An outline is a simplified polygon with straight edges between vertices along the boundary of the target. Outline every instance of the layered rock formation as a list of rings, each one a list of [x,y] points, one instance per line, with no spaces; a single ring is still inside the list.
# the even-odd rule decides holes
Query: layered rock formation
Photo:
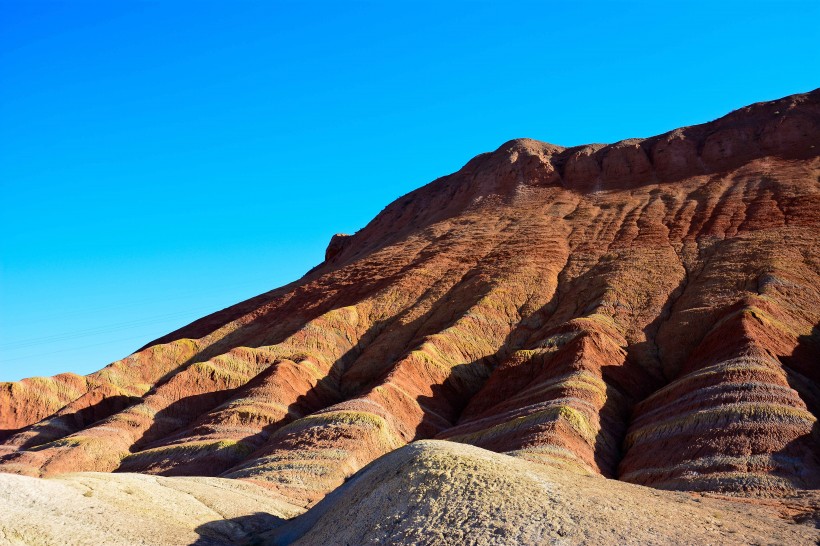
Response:
[[[95,374],[0,384],[0,471],[36,477],[82,471],[218,476],[253,481],[298,507],[314,504],[371,461],[417,439],[435,438],[468,444],[578,474],[597,475],[658,488],[775,497],[820,486],[820,249],[820,91],[746,107],[711,123],[680,129],[648,139],[566,149],[528,139],[514,140],[392,203],[359,233],[333,237],[324,262],[300,280],[194,322]]]

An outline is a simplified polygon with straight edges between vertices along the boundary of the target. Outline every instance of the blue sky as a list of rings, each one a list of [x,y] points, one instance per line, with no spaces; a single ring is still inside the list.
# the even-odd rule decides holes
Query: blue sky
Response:
[[[321,261],[331,234],[356,231],[395,198],[518,136],[566,145],[649,136],[680,126],[708,121],[743,105],[810,90],[820,85],[819,2],[453,2],[449,3],[399,2],[61,2],[0,0],[0,381],[67,371],[88,373],[201,316],[293,280]]]

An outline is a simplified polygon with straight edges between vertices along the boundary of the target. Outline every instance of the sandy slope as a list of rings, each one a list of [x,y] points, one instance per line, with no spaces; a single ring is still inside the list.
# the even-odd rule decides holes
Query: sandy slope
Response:
[[[230,544],[244,539],[249,533],[269,529],[302,511],[275,497],[260,487],[239,481],[216,478],[169,478],[132,474],[77,473],[50,479],[42,479],[6,474],[0,475],[0,544],[36,546],[100,545],[181,545],[195,544],[199,546]]]
[[[582,476],[466,445],[430,440],[411,444],[375,461],[304,515],[266,535],[263,543],[272,545],[457,544],[461,545],[576,544],[604,545],[693,544],[813,544],[820,539],[820,531],[812,526],[795,524],[777,516],[770,508],[676,492],[667,492],[593,476]]]

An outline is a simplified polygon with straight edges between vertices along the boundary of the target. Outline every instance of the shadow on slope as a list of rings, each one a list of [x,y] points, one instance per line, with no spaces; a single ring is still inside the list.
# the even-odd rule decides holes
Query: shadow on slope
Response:
[[[119,395],[104,398],[96,403],[76,411],[63,413],[59,412],[55,416],[19,430],[13,435],[26,434],[25,440],[19,445],[19,449],[29,449],[60,438],[89,426],[121,411],[130,406],[140,402],[141,398],[132,396]],[[0,431],[0,441],[5,441],[5,439]],[[7,438],[13,436],[8,434]]]
[[[514,545],[519,544],[685,544],[810,543],[820,537],[814,528],[785,522],[770,508],[663,491],[591,476],[581,476],[472,446],[445,441],[425,440],[400,448],[372,462],[304,514],[274,529],[251,538],[251,545],[434,544]]]
[[[258,512],[253,514],[230,519],[221,519],[206,523],[197,527],[194,531],[201,536],[190,546],[225,546],[234,544],[243,543],[252,535],[268,531],[284,524],[288,520],[263,512]]]
[[[138,455],[142,450],[179,447],[182,454],[187,443],[196,443],[198,439],[219,440],[233,440],[229,433],[220,431],[220,424],[242,412],[238,410],[232,414],[231,402],[244,400],[243,407],[253,400],[262,404],[273,401],[282,390],[282,381],[279,377],[280,366],[298,365],[311,357],[294,354],[287,357],[276,358],[267,369],[239,388],[187,397],[158,412],[152,425],[131,450]],[[292,421],[340,401],[339,380],[346,366],[359,355],[366,341],[378,333],[383,323],[378,321],[362,337],[360,342],[333,362],[328,372],[311,387],[297,396],[286,408],[281,417],[259,427],[257,432],[228,442],[228,447],[197,454],[193,450],[175,462],[164,461],[160,474],[167,476],[186,476],[195,475],[216,476],[245,460],[253,459],[253,455],[270,437],[274,432]],[[119,471],[143,472],[151,468],[144,462],[129,462],[120,467]]]
[[[809,335],[803,335],[798,338],[798,344],[790,356],[780,357],[790,387],[797,392],[809,411],[819,420],[814,422],[810,433],[801,436],[788,443],[777,454],[794,461],[795,473],[802,477],[804,483],[798,485],[812,489],[820,489],[820,324],[816,324]],[[820,529],[820,506],[815,506],[812,518]],[[804,454],[802,459],[796,461],[794,454]]]

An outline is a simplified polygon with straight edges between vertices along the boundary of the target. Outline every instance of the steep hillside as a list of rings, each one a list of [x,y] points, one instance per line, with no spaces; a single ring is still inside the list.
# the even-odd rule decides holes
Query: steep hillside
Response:
[[[368,463],[415,440],[435,438],[472,445],[548,467],[664,489],[779,498],[820,486],[820,115],[820,90],[743,108],[716,121],[645,139],[567,149],[527,139],[514,140],[394,202],[354,236],[334,236],[325,262],[294,283],[213,314],[156,341],[131,356],[87,377],[67,375],[0,385],[0,471],[38,477],[84,471],[235,478],[252,481],[296,506],[311,507]]]

